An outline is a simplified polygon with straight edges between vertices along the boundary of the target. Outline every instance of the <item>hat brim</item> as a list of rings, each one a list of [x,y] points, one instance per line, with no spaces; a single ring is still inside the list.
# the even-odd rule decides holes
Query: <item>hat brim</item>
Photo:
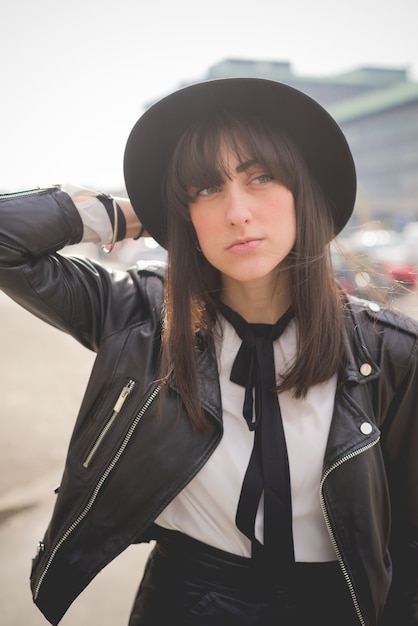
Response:
[[[126,189],[134,210],[150,235],[163,247],[167,247],[167,215],[162,196],[162,185],[169,161],[180,138],[191,124],[212,112],[223,110],[247,114],[255,114],[272,121],[287,131],[299,148],[309,168],[331,204],[336,234],[345,226],[353,211],[356,193],[356,172],[351,152],[342,130],[326,110],[314,100],[302,92],[279,82],[254,78],[227,78],[198,83],[176,91],[151,106],[141,117],[133,128],[127,141],[124,158],[124,172]]]

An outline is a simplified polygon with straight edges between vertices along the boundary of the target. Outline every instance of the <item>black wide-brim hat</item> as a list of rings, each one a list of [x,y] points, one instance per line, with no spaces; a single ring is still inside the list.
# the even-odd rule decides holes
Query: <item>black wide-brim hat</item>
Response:
[[[332,208],[336,235],[345,226],[353,211],[356,193],[356,174],[352,155],[344,134],[336,122],[325,109],[314,100],[302,92],[279,82],[254,78],[225,78],[191,85],[177,91],[160,100],[145,111],[133,128],[127,142],[124,158],[124,174],[127,193],[137,216],[148,232],[162,247],[167,247],[167,211],[162,196],[162,185],[169,161],[180,138],[190,125],[202,118],[221,110],[259,116],[272,121],[286,131],[298,146],[311,172],[315,177]]]

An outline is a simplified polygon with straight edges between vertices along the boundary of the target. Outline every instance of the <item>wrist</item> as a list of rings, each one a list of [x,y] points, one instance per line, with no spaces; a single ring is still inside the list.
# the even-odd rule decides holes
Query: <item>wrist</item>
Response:
[[[112,226],[114,243],[113,244],[124,239],[126,235],[126,222],[124,214],[119,204],[112,196],[101,193],[97,195],[97,199],[102,203],[107,213]]]
[[[146,232],[145,226],[143,225],[141,225],[140,230],[137,236],[133,237],[134,240],[137,240],[144,236],[144,235]]]

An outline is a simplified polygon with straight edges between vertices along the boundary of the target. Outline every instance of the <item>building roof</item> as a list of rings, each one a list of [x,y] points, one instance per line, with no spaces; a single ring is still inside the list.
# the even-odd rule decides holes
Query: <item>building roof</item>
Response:
[[[408,79],[406,68],[393,68],[370,66],[362,66],[352,70],[332,77],[331,82],[339,84],[348,84],[365,85],[369,87],[374,86],[377,88],[380,84],[381,87],[395,83],[406,82]],[[325,77],[321,80],[329,81],[329,78]]]
[[[329,112],[340,124],[355,119],[380,112],[386,110],[399,107],[414,101],[418,103],[418,83],[405,81],[391,85],[383,89],[368,92],[364,94],[353,97],[328,107]]]
[[[344,85],[373,88],[383,88],[389,85],[408,81],[406,68],[393,68],[370,66],[363,66],[338,75],[312,76],[294,74],[291,63],[287,61],[280,61],[258,60],[235,58],[227,58],[210,67],[208,71],[208,78],[218,78],[228,76],[234,76],[259,77],[297,84],[311,83],[315,84]]]

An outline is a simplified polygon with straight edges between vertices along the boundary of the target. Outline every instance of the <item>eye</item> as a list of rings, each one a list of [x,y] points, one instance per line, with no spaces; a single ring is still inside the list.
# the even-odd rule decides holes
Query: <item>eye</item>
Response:
[[[208,196],[216,194],[219,190],[219,187],[213,186],[209,186],[196,190],[195,195],[196,197],[203,196]]]
[[[253,183],[263,185],[261,184],[266,184],[274,180],[274,177],[270,174],[266,173],[262,173],[254,177],[251,182]]]

